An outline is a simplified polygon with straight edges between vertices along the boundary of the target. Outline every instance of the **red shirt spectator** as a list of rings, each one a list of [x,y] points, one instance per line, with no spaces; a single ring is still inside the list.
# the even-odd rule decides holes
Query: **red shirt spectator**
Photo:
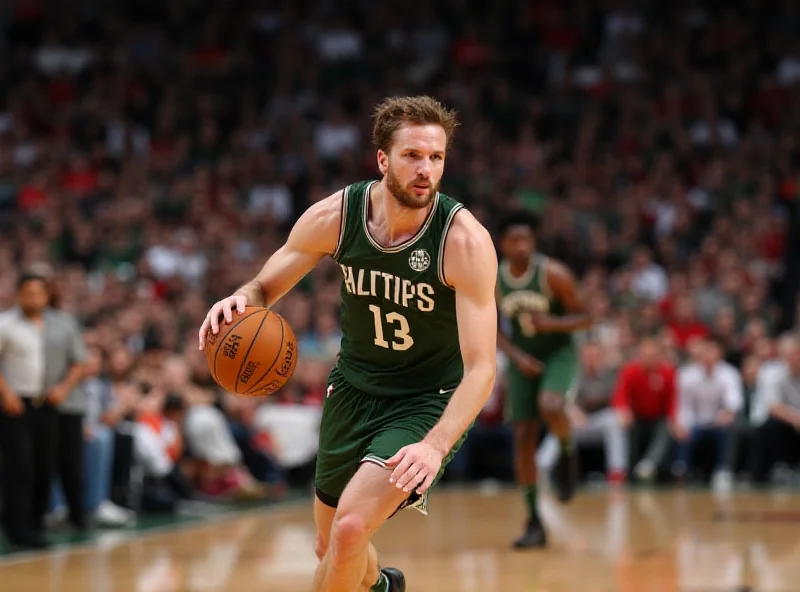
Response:
[[[681,350],[685,350],[688,343],[695,338],[708,336],[709,332],[708,328],[696,318],[696,308],[694,300],[691,295],[682,295],[675,299],[673,307],[673,317],[668,327],[676,343]]]
[[[628,410],[635,419],[653,420],[665,418],[674,419],[676,408],[675,367],[661,360],[659,346],[654,340],[645,339],[640,346],[640,358],[625,365],[618,378],[612,401],[614,407],[621,410]]]

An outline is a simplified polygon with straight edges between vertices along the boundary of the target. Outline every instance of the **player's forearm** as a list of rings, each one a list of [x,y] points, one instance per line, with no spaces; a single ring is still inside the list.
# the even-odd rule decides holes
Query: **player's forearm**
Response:
[[[540,320],[536,320],[536,328],[538,332],[549,333],[568,333],[577,331],[588,328],[592,325],[592,320],[588,314],[575,314],[561,317],[546,316]]]
[[[465,373],[463,380],[454,393],[438,423],[433,427],[424,440],[441,452],[443,457],[446,456],[480,413],[491,394],[495,379],[495,368],[488,365],[474,368]]]

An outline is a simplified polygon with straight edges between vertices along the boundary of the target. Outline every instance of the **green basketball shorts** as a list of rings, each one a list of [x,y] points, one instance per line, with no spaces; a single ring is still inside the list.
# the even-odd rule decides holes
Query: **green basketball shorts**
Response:
[[[438,388],[433,392],[407,397],[380,397],[359,391],[346,382],[334,366],[329,378],[329,387],[323,409],[316,466],[315,485],[318,498],[328,506],[336,507],[347,485],[363,462],[371,462],[382,466],[402,448],[421,441],[438,422],[448,404],[453,391],[440,392]],[[427,497],[430,487],[424,496],[414,492],[400,507],[412,507],[427,515]],[[451,460],[466,437],[466,433],[448,454],[434,484],[440,479],[446,465]],[[387,483],[390,474],[387,469]]]
[[[545,365],[543,374],[535,378],[529,378],[523,375],[511,361],[507,373],[506,417],[508,421],[513,422],[536,420],[540,419],[540,413],[538,400],[540,392],[553,392],[566,397],[574,387],[578,366],[577,356],[574,347],[570,345],[558,349],[546,356],[539,358]]]

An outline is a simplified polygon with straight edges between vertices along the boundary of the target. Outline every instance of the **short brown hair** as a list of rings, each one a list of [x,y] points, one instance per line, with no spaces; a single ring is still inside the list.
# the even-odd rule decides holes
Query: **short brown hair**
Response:
[[[445,107],[437,100],[429,96],[414,96],[412,97],[390,97],[378,104],[374,111],[373,143],[379,150],[388,151],[392,142],[394,132],[405,124],[425,125],[432,124],[441,126],[446,134],[448,148],[451,142],[458,124],[456,112]]]

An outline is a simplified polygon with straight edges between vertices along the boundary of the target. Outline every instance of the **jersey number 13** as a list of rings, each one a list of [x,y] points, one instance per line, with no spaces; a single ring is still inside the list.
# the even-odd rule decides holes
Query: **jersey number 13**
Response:
[[[396,312],[391,312],[383,315],[380,309],[377,305],[370,305],[369,309],[372,313],[374,318],[375,334],[374,344],[380,347],[397,351],[405,351],[413,346],[414,341],[410,334],[410,329],[408,321],[404,316]],[[391,343],[385,339],[383,326],[384,320],[386,324],[391,325],[394,329],[394,337]]]

